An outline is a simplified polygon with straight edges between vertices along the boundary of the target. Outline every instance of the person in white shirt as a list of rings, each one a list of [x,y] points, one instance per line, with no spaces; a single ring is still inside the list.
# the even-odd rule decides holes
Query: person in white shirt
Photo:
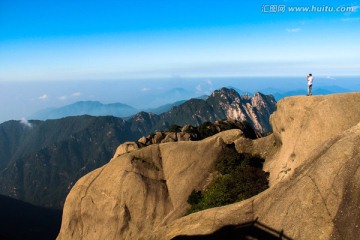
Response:
[[[307,96],[311,96],[312,95],[312,91],[313,77],[311,73],[310,74],[309,73],[307,77],[308,87],[308,92]]]

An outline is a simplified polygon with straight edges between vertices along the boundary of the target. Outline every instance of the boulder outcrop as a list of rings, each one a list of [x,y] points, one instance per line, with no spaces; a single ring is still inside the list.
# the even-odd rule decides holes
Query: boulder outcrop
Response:
[[[145,148],[125,154],[111,160],[107,165],[94,171],[80,179],[75,185],[66,200],[63,215],[62,229],[58,239],[135,239],[142,235],[151,233],[154,227],[166,224],[184,215],[188,208],[187,199],[193,189],[202,187],[210,176],[214,164],[221,154],[225,144],[224,139],[228,142],[241,135],[241,130],[229,130],[202,141],[194,142],[183,142],[159,144],[154,144]]]
[[[278,103],[277,110],[271,117],[271,122],[274,132],[270,136],[254,140],[244,138],[240,130],[226,131],[198,142],[180,142],[156,144],[119,156],[103,167],[90,173],[78,181],[68,196],[64,208],[62,227],[58,239],[170,239],[179,235],[208,234],[227,224],[239,224],[259,218],[261,222],[277,230],[284,230],[289,237],[296,239],[357,239],[360,233],[360,110],[357,106],[360,101],[360,92],[325,96],[285,98]],[[188,207],[187,198],[193,189],[201,189],[210,179],[216,160],[220,156],[225,145],[234,141],[237,151],[261,156],[266,159],[264,169],[270,173],[270,188],[263,192],[249,199],[229,205],[210,209],[184,216]]]
[[[302,165],[307,164],[308,161],[313,161],[312,155],[322,156],[321,148],[326,142],[354,126],[360,122],[360,110],[357,106],[360,102],[360,93],[349,93],[347,94],[337,94],[325,96],[303,97],[292,97],[286,98],[280,101],[277,106],[278,110],[271,116],[270,121],[273,127],[273,135],[277,144],[280,146],[278,153],[271,159],[266,162],[265,169],[271,172],[270,177],[270,183],[274,184],[287,177],[291,176],[295,169]]]
[[[126,142],[118,146],[113,158],[115,158],[123,154],[137,150],[141,148],[155,144],[166,143],[170,142],[193,141],[201,140],[205,138],[216,134],[223,131],[231,129],[241,129],[242,135],[248,138],[257,138],[255,137],[261,133],[256,133],[253,129],[248,123],[242,122],[235,120],[224,120],[220,121],[216,121],[215,123],[206,122],[196,127],[190,125],[186,125],[182,127],[173,124],[173,129],[166,131],[158,131],[149,135],[146,137],[144,136],[134,142]]]
[[[209,209],[180,218],[158,229],[149,239],[170,239],[178,235],[208,234],[225,225],[238,224],[251,221],[258,217],[265,225],[278,230],[284,230],[287,235],[294,239],[357,239],[360,233],[360,196],[360,161],[360,136],[360,123],[352,128],[327,141],[319,150],[321,154],[315,153],[310,157],[310,161],[296,169],[294,174],[254,197],[241,202],[217,208]]]

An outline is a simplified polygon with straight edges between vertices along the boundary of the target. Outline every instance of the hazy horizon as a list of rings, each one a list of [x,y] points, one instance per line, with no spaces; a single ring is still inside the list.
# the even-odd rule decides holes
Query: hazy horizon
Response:
[[[27,118],[38,111],[46,109],[59,107],[71,104],[80,101],[98,101],[105,104],[110,103],[122,103],[127,104],[141,110],[157,107],[169,103],[209,94],[215,90],[224,87],[233,87],[241,91],[253,93],[257,92],[272,93],[281,93],[301,90],[306,91],[306,82],[305,77],[298,77],[258,78],[254,77],[244,78],[174,78],[170,79],[146,79],[134,81],[119,80],[97,81],[52,81],[48,82],[44,81],[30,82],[0,82],[0,106],[1,112],[0,119],[0,123],[9,120],[19,120],[23,118]],[[316,77],[314,83],[314,91],[323,88],[334,87],[335,92],[360,91],[360,77]]]

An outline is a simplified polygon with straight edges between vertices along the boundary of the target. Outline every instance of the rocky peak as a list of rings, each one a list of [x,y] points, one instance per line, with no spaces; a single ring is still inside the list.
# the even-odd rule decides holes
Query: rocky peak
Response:
[[[128,121],[131,125],[133,130],[140,130],[143,136],[145,136],[152,132],[161,130],[168,129],[174,124],[182,126],[187,124],[197,126],[207,121],[213,122],[224,119],[242,121],[246,121],[258,132],[265,134],[271,131],[271,127],[269,123],[269,116],[275,109],[276,102],[274,100],[270,101],[261,99],[266,99],[266,95],[258,96],[259,100],[255,100],[256,106],[252,102],[253,98],[249,95],[240,96],[234,89],[223,88],[214,91],[206,100],[200,99],[191,99],[175,107],[170,110],[159,115],[143,112],[141,112],[135,115]]]
[[[148,121],[155,120],[157,115],[155,114],[154,113],[141,111],[141,112],[138,113],[134,115],[132,119],[135,121]]]
[[[254,106],[262,106],[271,107],[276,105],[276,103],[275,98],[271,95],[265,95],[259,92],[258,92],[254,94],[254,95],[251,99],[251,104]],[[275,111],[275,108],[271,109]]]
[[[224,103],[231,104],[234,102],[239,103],[240,103],[240,95],[233,89],[226,88],[224,87],[219,90],[215,90],[209,97],[208,99],[210,102],[212,97],[213,98],[219,100]]]
[[[217,113],[218,115],[223,114],[228,119],[230,119],[249,122],[257,131],[264,134],[271,131],[271,127],[268,120],[272,112],[276,111],[276,102],[272,95],[265,95],[258,92],[252,97],[248,94],[241,96],[233,89],[223,88],[222,89],[214,91],[207,100],[207,101]]]
[[[131,131],[141,133],[141,135],[145,135],[152,131],[152,130],[154,126],[158,121],[159,120],[159,116],[155,114],[146,112],[140,112],[132,117],[129,121]]]

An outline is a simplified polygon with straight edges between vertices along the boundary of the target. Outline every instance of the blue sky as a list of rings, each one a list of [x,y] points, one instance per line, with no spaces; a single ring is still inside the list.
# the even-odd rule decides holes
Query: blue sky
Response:
[[[338,1],[246,0],[242,1],[228,0],[181,0],[143,0],[115,1],[105,0],[69,1],[38,1],[0,0],[0,81],[38,81],[123,79],[150,78],[190,77],[267,76],[302,76],[310,72],[320,76],[360,76],[360,16],[359,1]],[[354,11],[332,12],[290,12],[289,8],[294,6],[307,7],[332,7],[353,6]],[[268,12],[270,5],[285,5],[285,12]]]

